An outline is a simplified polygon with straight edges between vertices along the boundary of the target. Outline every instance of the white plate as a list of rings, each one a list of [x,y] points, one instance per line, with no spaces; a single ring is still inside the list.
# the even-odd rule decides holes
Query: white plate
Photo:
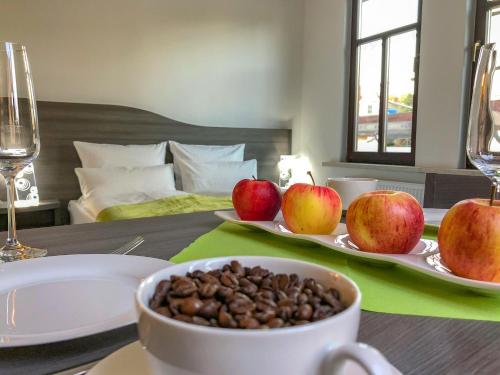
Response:
[[[294,234],[287,229],[281,218],[278,217],[276,221],[241,221],[235,211],[216,211],[215,214],[223,220],[246,226],[255,227],[282,237],[299,239],[315,243],[329,248],[333,250],[359,258],[371,262],[395,264],[420,272],[439,279],[483,293],[492,294],[500,294],[500,283],[479,281],[460,277],[455,275],[448,270],[443,268],[442,262],[437,262],[434,255],[439,253],[437,242],[432,240],[426,240],[422,239],[412,251],[408,254],[390,254],[372,253],[360,251],[349,239],[345,224],[339,224],[334,233],[330,235],[314,235]]]
[[[102,254],[103,255],[78,255],[58,256],[19,261],[0,265],[0,348],[41,344],[77,338],[117,328],[136,322],[136,315],[134,307],[134,293],[142,279],[159,270],[172,264],[163,260],[138,256]]]
[[[139,342],[135,342],[124,347],[113,353],[101,361],[88,372],[87,375],[156,375],[149,369],[146,351],[144,350]],[[353,362],[350,361],[346,363],[343,373],[345,375],[366,375],[367,373],[363,369]],[[180,372],[175,370],[171,373],[161,375],[188,375],[193,374],[183,371]],[[392,375],[401,375],[400,371],[393,367],[393,371]]]

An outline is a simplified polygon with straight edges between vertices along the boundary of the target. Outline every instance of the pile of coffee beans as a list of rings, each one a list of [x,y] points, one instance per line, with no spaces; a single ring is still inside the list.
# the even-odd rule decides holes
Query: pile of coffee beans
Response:
[[[301,279],[295,274],[274,274],[268,270],[258,266],[252,268],[244,267],[237,261],[233,261],[219,269],[207,272],[195,271],[182,276],[171,276],[169,280],[163,280],[158,284],[149,304],[150,308],[162,315],[181,321],[204,326],[250,329],[265,329],[295,326],[317,321],[330,317],[340,312],[345,308],[341,302],[339,292],[335,289],[326,287],[312,278]]]

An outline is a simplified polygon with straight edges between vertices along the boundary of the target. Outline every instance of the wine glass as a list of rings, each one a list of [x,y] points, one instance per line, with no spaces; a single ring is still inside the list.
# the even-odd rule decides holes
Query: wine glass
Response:
[[[48,251],[23,245],[18,242],[16,234],[15,205],[15,176],[38,156],[40,147],[37,110],[31,73],[25,46],[19,44],[7,42],[0,42],[0,172],[5,178],[7,194],[8,228],[6,244],[0,248],[0,260],[4,262],[45,256]]]
[[[477,64],[476,74],[474,81],[467,139],[467,155],[471,163],[492,181],[492,185],[490,201],[490,205],[493,205],[497,193],[500,187],[500,118],[495,121],[496,114],[493,114],[492,105],[492,90],[493,78],[496,68],[496,52],[495,43],[490,43],[482,46]]]

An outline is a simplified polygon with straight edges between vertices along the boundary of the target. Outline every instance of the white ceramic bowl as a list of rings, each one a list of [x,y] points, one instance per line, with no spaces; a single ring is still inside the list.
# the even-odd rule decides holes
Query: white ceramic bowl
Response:
[[[341,198],[342,202],[342,206],[343,210],[347,210],[352,201],[356,199],[360,195],[364,193],[369,192],[376,190],[377,186],[378,180],[370,178],[346,177],[340,178],[329,178],[327,181],[327,185],[337,191]]]
[[[355,343],[359,327],[361,294],[357,286],[344,275],[323,267],[309,263],[279,258],[265,257],[228,257],[199,260],[176,265],[155,273],[142,282],[136,294],[136,303],[139,316],[138,323],[140,341],[147,350],[151,369],[155,374],[182,375],[273,375],[277,374],[298,375],[307,375],[334,374],[343,364],[345,359],[354,359],[370,374],[391,374],[391,366],[378,351],[366,345]],[[326,286],[337,288],[340,292],[342,302],[348,307],[342,312],[330,318],[301,326],[267,330],[255,330],[229,329],[199,326],[174,320],[156,313],[147,306],[158,283],[172,275],[180,275],[197,270],[207,271],[220,268],[232,260],[237,260],[244,266],[252,267],[259,265],[276,273],[296,273],[302,278],[311,276]]]

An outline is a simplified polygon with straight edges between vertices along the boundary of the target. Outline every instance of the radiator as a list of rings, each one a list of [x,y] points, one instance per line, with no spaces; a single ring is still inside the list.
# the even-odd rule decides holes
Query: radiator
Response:
[[[402,182],[397,181],[379,180],[377,186],[377,190],[388,190],[403,191],[408,193],[412,195],[419,201],[421,205],[423,205],[424,199],[424,193],[425,185],[423,184]]]

